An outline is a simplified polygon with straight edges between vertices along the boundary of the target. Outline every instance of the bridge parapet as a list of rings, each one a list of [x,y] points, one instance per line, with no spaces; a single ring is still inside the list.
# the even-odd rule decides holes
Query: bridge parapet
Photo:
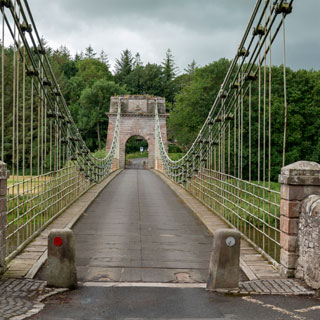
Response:
[[[319,232],[319,228],[314,232],[314,223],[318,223],[319,227],[319,218],[315,212],[320,212],[311,205],[313,202],[313,197],[320,199],[320,164],[314,162],[300,161],[282,168],[279,178],[281,185],[281,200],[280,239],[281,251],[280,255],[281,271],[282,275],[286,277],[294,277],[305,278],[306,274],[306,268],[311,269],[305,263],[309,262],[317,256],[320,261],[320,246],[315,244],[318,236],[312,237]],[[306,221],[310,221],[313,225],[307,226]],[[314,248],[318,252],[310,255],[310,251],[314,252]],[[307,215],[310,218],[306,219]],[[306,254],[306,247],[308,252]]]
[[[6,256],[6,241],[5,230],[6,226],[7,206],[7,180],[9,175],[7,170],[7,166],[4,162],[0,161],[0,274],[4,272],[6,268],[5,258]]]

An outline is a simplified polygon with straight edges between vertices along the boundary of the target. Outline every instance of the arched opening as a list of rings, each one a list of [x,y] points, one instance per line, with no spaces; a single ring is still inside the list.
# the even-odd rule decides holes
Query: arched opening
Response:
[[[148,167],[148,143],[146,139],[141,136],[131,136],[127,141],[125,147],[125,168],[128,169],[147,169]]]

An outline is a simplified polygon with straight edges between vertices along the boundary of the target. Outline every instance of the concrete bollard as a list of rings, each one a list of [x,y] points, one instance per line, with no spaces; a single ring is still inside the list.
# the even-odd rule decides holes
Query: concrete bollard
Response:
[[[63,288],[68,288],[72,289],[77,287],[77,275],[75,263],[75,256],[74,239],[72,230],[68,229],[54,229],[49,233],[48,240],[48,258],[47,281],[47,285],[52,287]]]
[[[240,232],[232,229],[220,229],[215,232],[213,242],[213,248],[211,256],[207,286],[207,290],[220,289],[225,289],[238,288],[239,280],[239,268],[240,246]]]

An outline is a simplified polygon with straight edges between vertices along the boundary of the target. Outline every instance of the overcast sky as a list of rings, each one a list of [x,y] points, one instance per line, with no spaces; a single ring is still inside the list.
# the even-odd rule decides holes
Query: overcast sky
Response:
[[[29,0],[29,4],[33,13],[39,32],[49,43],[50,47],[57,48],[62,45],[67,46],[73,54],[85,49],[90,44],[97,53],[103,50],[107,53],[111,64],[120,56],[121,51],[127,48],[134,54],[139,51],[143,62],[160,63],[164,58],[166,50],[170,47],[175,57],[175,61],[181,72],[193,59],[202,66],[222,57],[233,59],[256,1],[252,0],[89,0]],[[286,18],[287,42],[287,65],[293,68],[320,69],[320,0],[295,0],[293,13]],[[273,60],[275,64],[281,63],[280,45],[274,49]]]

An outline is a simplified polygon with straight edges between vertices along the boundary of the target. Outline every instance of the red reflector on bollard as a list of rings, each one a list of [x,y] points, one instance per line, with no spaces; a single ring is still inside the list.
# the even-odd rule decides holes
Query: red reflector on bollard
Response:
[[[61,237],[55,237],[54,240],[54,245],[57,246],[61,246],[63,243],[63,241]]]

